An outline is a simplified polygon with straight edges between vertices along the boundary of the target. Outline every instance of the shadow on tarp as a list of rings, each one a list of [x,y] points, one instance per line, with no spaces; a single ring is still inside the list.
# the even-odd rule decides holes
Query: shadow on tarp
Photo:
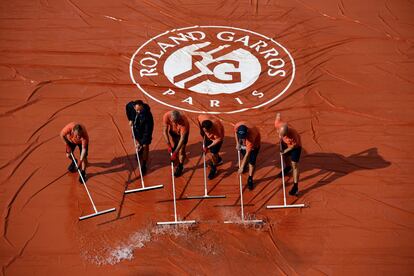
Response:
[[[323,176],[317,183],[305,189],[301,190],[302,194],[330,183],[341,177],[359,170],[367,170],[378,169],[388,167],[391,163],[383,159],[378,153],[378,148],[372,148],[347,156],[337,153],[332,153],[320,152],[308,154],[303,150],[299,166],[301,175],[302,174],[312,170],[320,170],[308,176],[300,178],[300,182]],[[139,173],[137,167],[136,155],[133,152],[125,156],[114,157],[110,162],[90,162],[89,166],[102,168],[104,170],[94,173],[88,173],[89,179],[95,176],[128,171],[128,178],[125,183],[129,184],[139,179]],[[237,152],[235,149],[235,144],[234,137],[226,136],[221,152],[224,164],[218,168],[218,173],[216,178],[220,178],[219,182],[221,182],[223,177],[228,177],[237,171]],[[257,161],[257,166],[256,171],[268,167],[280,167],[280,160],[278,154],[278,145],[266,142],[262,142],[261,149]],[[203,168],[203,164],[201,154],[201,142],[187,145],[186,151],[189,152],[187,158],[197,158],[196,165],[191,167],[185,166],[183,177],[186,181],[183,191],[177,198],[181,198],[192,179],[195,171]],[[170,165],[166,149],[150,150],[150,160],[147,174],[149,174],[154,170],[171,166]],[[278,171],[271,173],[267,173],[265,177],[255,179],[255,185],[275,179]],[[159,162],[161,156],[165,156],[165,161]],[[231,167],[225,171],[220,167]],[[155,161],[153,157],[157,157]]]
[[[391,163],[383,159],[378,153],[378,148],[369,148],[369,149],[347,156],[337,153],[318,152],[309,154],[303,150],[299,166],[301,174],[311,171],[318,170],[310,175],[300,178],[300,182],[308,181],[314,178],[319,178],[317,182],[300,191],[300,195],[329,184],[340,178],[356,171],[379,169],[388,167]],[[273,185],[276,180],[279,169],[274,170],[272,167],[280,167],[280,160],[278,146],[272,143],[262,142],[260,152],[258,156],[256,171],[262,169],[271,168],[262,178],[255,178],[255,196],[246,204],[251,204],[254,200],[266,190],[269,185]],[[140,178],[137,168],[136,156],[133,152],[125,156],[114,157],[110,162],[105,162],[89,163],[90,166],[102,168],[104,170],[94,173],[87,174],[90,179],[95,176],[128,171],[128,178],[125,183],[127,185]],[[237,154],[234,137],[226,136],[221,152],[224,164],[218,168],[218,174],[214,180],[208,181],[209,191],[210,194],[224,179],[234,175],[237,170]],[[185,182],[181,192],[176,199],[182,199],[196,171],[203,168],[203,164],[201,152],[201,140],[200,142],[187,145],[187,158],[197,158],[194,166],[188,168],[186,165],[182,178]],[[167,150],[165,149],[150,150],[150,160],[147,174],[150,174],[153,170],[165,168],[170,166]],[[273,197],[278,191],[277,189],[269,195],[269,199]],[[236,206],[240,199],[238,197],[235,202],[228,206]],[[159,156],[166,156],[165,161]],[[222,167],[228,168],[223,171]],[[236,178],[234,183],[238,182]],[[288,187],[291,183],[287,184]]]
[[[385,160],[382,156],[378,154],[378,148],[369,148],[369,149],[347,156],[337,153],[332,153],[320,152],[308,154],[305,150],[302,151],[302,155],[299,164],[300,174],[303,174],[309,171],[317,170],[317,171],[305,177],[300,177],[299,182],[310,180],[314,178],[318,178],[323,177],[318,182],[306,188],[300,190],[300,194],[304,194],[318,188],[331,183],[338,179],[356,171],[379,169],[390,166],[391,162]],[[258,179],[258,184],[262,182],[271,181],[277,178],[275,174],[274,175]],[[291,176],[291,173],[285,176]],[[277,166],[280,166],[279,161]]]
[[[301,194],[305,194],[313,190],[329,184],[340,178],[357,171],[380,169],[390,166],[391,162],[385,160],[382,156],[378,154],[378,148],[369,148],[369,149],[347,156],[336,153],[314,153],[304,156],[301,163],[301,172],[311,171],[316,169],[318,171],[299,180],[304,181],[323,176],[318,182],[300,191]]]

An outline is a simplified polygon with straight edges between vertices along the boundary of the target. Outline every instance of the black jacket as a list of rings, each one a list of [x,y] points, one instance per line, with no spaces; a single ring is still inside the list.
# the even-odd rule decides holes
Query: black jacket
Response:
[[[151,144],[154,125],[154,120],[150,108],[148,104],[144,104],[144,108],[139,114],[135,111],[133,102],[129,102],[126,106],[126,113],[128,120],[133,122],[134,131],[135,137],[141,144]]]

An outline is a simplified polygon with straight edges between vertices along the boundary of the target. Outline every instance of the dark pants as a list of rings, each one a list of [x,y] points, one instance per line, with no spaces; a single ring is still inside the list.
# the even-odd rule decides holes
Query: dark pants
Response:
[[[183,144],[178,154],[179,163],[182,165],[186,157],[186,145],[188,142],[189,133],[188,131],[184,138]],[[182,136],[171,131],[169,133],[172,139],[173,143],[173,151],[175,151]]]
[[[69,142],[68,145],[71,150],[71,152],[75,152],[73,151],[77,148],[75,147],[78,147],[81,154],[82,149],[82,145],[80,144],[76,144]],[[85,159],[88,155],[88,145],[86,145]]]
[[[256,160],[260,150],[260,146],[259,148],[254,148],[256,149],[251,150],[248,162],[249,164],[254,166],[256,164]],[[243,156],[246,154],[246,150],[245,149],[241,149],[240,151]]]
[[[150,139],[146,139],[147,141],[144,140],[144,134],[143,136],[141,132],[138,132],[138,131],[134,126],[133,131],[134,129],[134,134],[135,138],[141,145],[146,144],[150,145],[152,141],[152,136]],[[143,143],[144,142],[146,143]]]
[[[213,154],[217,154],[219,153],[222,146],[223,142],[221,142],[217,144],[212,147],[209,148],[210,152]],[[213,141],[206,138],[205,141],[204,146],[207,147],[213,143]]]
[[[173,141],[173,150],[175,150],[178,145],[179,141],[180,141],[181,135],[179,135],[174,132],[172,132],[170,131],[169,133]],[[188,142],[189,133],[187,133],[187,134],[184,138],[183,145],[185,146]]]
[[[301,147],[295,147],[287,153],[285,155],[286,157],[290,157],[291,161],[298,163],[300,159],[301,153]],[[287,149],[287,145],[286,144],[282,142],[282,148],[283,150]]]

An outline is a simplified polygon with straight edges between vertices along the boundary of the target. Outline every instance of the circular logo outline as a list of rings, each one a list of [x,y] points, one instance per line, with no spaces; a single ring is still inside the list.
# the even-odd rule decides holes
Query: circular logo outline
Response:
[[[195,26],[180,28],[176,29],[172,29],[157,35],[148,40],[137,49],[132,56],[130,60],[130,77],[133,82],[138,88],[142,92],[149,97],[155,101],[163,105],[176,109],[188,112],[202,114],[233,114],[242,112],[253,109],[257,109],[262,107],[276,100],[282,96],[290,87],[295,77],[296,66],[293,58],[289,51],[282,45],[273,39],[259,33],[249,30],[241,28],[226,26],[214,26],[210,25],[202,26],[195,25]],[[136,56],[140,51],[143,48],[148,44],[154,40],[166,34],[184,30],[194,29],[195,28],[218,28],[229,29],[247,32],[258,36],[268,40],[274,43],[284,50],[289,57],[292,64],[292,73],[289,82],[285,88],[279,93],[274,97],[256,106],[238,109],[236,110],[220,112],[221,111],[211,111],[193,110],[173,105],[173,104],[166,103],[158,99],[143,89],[137,81],[135,80],[133,72],[133,64]]]

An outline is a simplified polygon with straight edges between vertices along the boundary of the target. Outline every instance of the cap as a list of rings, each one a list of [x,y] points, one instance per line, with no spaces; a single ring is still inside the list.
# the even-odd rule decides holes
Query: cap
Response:
[[[240,125],[237,129],[237,135],[238,139],[243,139],[247,138],[248,132],[248,128],[244,125]]]

